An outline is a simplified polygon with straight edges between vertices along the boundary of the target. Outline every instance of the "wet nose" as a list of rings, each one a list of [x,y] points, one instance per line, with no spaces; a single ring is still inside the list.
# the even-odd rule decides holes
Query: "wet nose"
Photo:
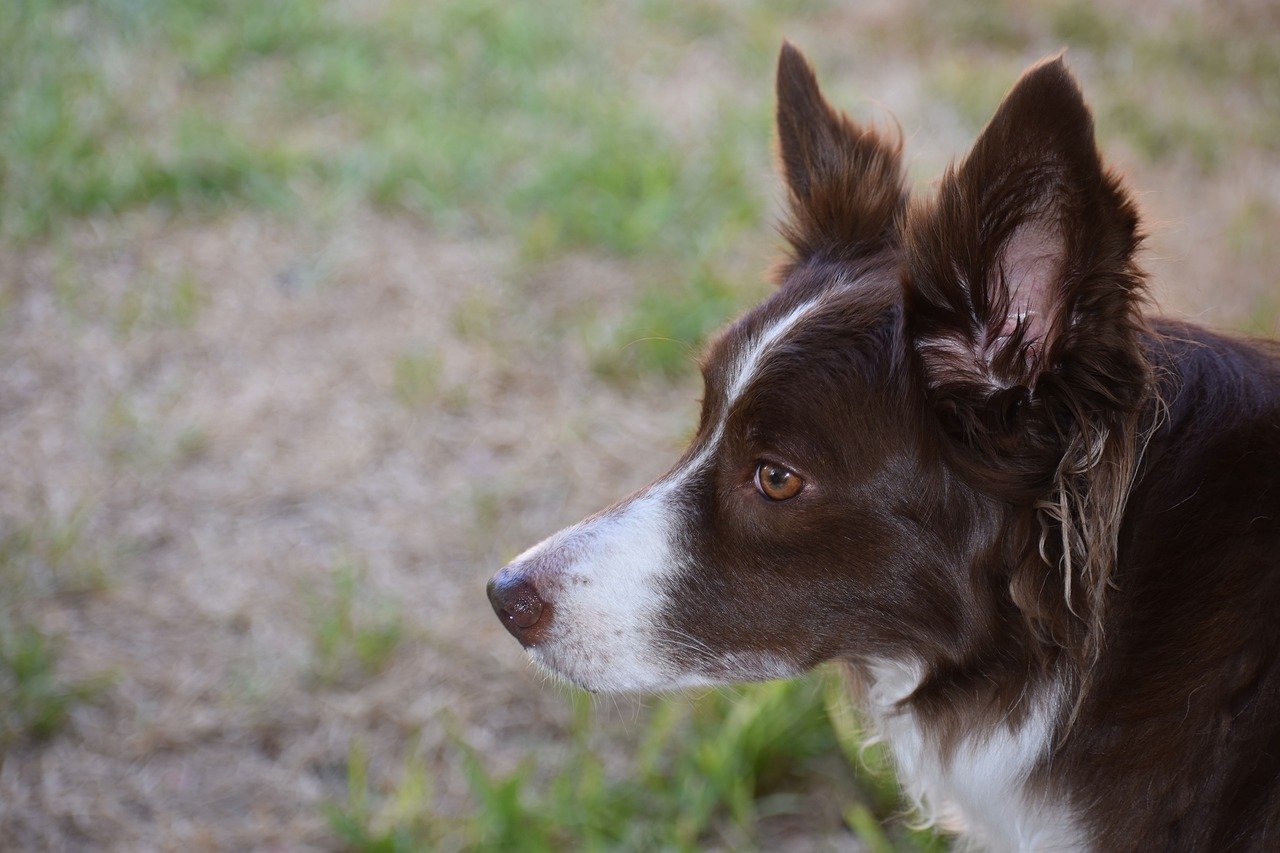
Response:
[[[487,587],[488,596],[495,612],[510,633],[526,647],[532,642],[532,630],[543,616],[545,604],[529,581],[520,574],[503,571],[491,579]]]

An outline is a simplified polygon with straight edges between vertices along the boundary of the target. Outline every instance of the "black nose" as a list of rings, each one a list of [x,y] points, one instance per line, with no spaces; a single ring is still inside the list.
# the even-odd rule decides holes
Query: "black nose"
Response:
[[[530,582],[520,574],[504,571],[492,578],[487,587],[488,596],[496,614],[511,634],[526,647],[533,642],[533,631],[543,617],[546,606]]]

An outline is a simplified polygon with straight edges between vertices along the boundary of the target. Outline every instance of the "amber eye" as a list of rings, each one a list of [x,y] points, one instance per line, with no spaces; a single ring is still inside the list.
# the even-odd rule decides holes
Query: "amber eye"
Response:
[[[763,462],[758,465],[755,475],[755,482],[758,489],[766,498],[775,501],[784,501],[794,497],[800,492],[805,482],[792,471],[778,464]]]

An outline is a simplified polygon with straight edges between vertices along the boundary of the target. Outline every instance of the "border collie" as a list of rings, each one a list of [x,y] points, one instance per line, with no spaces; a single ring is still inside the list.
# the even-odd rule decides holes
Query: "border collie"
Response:
[[[697,436],[669,472],[635,494],[540,543],[499,572],[487,590],[497,615],[537,663],[590,691],[641,691],[788,677],[836,659],[894,755],[902,783],[930,820],[992,849],[1280,850],[1280,348],[1144,315],[1145,278],[1134,257],[1142,238],[1135,201],[1097,151],[1090,112],[1060,56],[1034,66],[1014,85],[968,155],[945,172],[933,199],[909,200],[898,137],[854,122],[828,105],[804,56],[785,43],[777,74],[778,148],[792,209],[783,230],[791,251],[777,273],[777,290],[711,343],[702,362],[705,390]]]

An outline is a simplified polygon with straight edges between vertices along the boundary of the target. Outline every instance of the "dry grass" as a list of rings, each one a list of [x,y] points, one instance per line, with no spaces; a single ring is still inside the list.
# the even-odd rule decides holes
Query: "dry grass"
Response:
[[[24,192],[0,208],[0,522],[5,590],[0,622],[33,626],[57,643],[56,675],[66,686],[105,676],[55,732],[17,737],[0,756],[0,846],[51,849],[336,847],[325,804],[347,801],[354,743],[374,793],[393,791],[415,754],[444,819],[472,808],[459,737],[500,777],[529,755],[544,778],[568,754],[574,709],[526,665],[489,610],[482,586],[492,570],[526,545],[648,481],[674,455],[694,422],[697,387],[687,341],[763,291],[774,198],[767,156],[772,54],[784,34],[810,50],[833,98],[865,117],[887,104],[905,129],[920,184],[960,151],[1019,67],[1063,44],[1097,104],[1103,140],[1140,190],[1153,232],[1149,264],[1164,308],[1216,324],[1279,331],[1280,132],[1280,68],[1260,50],[1280,39],[1280,24],[1265,2],[1220,16],[1215,7],[1139,5],[1120,13],[1101,3],[974,4],[964,18],[915,2],[797,5],[645,2],[574,14],[557,37],[484,41],[491,23],[454,20],[456,47],[491,63],[495,74],[401,126],[391,117],[449,66],[429,51],[372,102],[369,65],[384,47],[405,59],[431,11],[411,4],[323,4],[328,17],[295,41],[260,38],[250,59],[233,50],[238,30],[189,50],[180,27],[133,54],[104,35],[84,74],[105,74],[120,108],[66,130],[88,148],[22,149],[15,135],[0,137],[1,191]],[[847,784],[819,772],[800,788],[810,820],[760,821],[761,838],[798,849],[858,843],[840,825]],[[626,699],[595,710],[595,743],[616,773],[656,702]],[[143,150],[118,138],[169,126],[177,113],[227,125],[228,140]],[[503,137],[413,153],[438,118]],[[150,181],[77,188],[64,182],[115,156]],[[573,159],[618,131],[653,135],[649,154]],[[85,38],[86,5],[68,4],[27,36]],[[442,162],[457,179],[445,196],[426,193]],[[59,169],[49,194],[15,172]],[[662,351],[633,341],[651,334],[686,338]],[[360,567],[354,593],[334,587],[344,567]],[[512,105],[536,89],[546,101],[535,114]],[[522,150],[519,134],[573,145]],[[681,284],[700,274],[713,284],[689,298]],[[691,299],[673,320],[661,306]],[[748,843],[729,833],[705,843]]]

